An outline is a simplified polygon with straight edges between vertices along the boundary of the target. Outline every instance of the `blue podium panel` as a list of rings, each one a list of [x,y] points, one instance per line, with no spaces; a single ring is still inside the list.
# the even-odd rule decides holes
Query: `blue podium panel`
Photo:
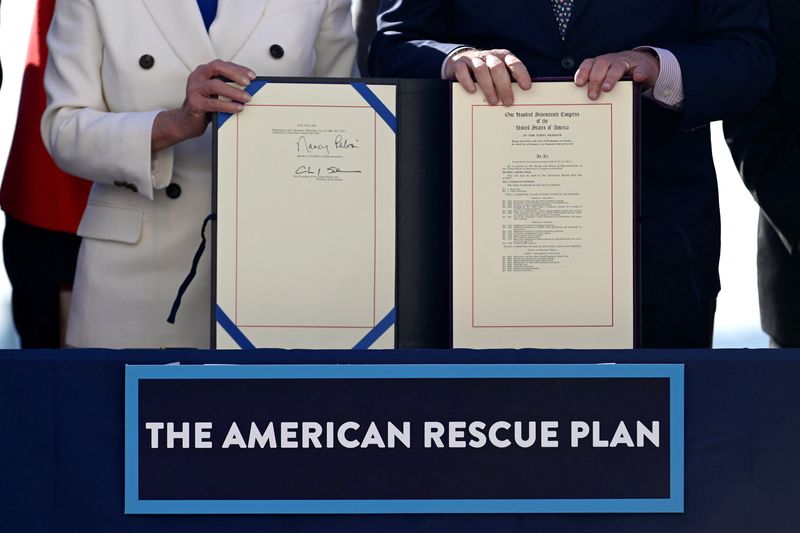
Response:
[[[174,351],[123,351],[5,352],[0,355],[0,464],[0,530],[12,532],[193,532],[391,532],[666,531],[710,532],[797,531],[796,509],[800,496],[800,416],[800,352],[792,351],[534,351],[402,351],[363,353],[347,352],[260,351],[234,352]],[[270,365],[387,364],[502,364],[649,363],[685,365],[685,512],[668,514],[501,514],[273,515],[126,515],[124,511],[124,378],[126,365],[158,365],[176,362],[187,364],[221,363]]]

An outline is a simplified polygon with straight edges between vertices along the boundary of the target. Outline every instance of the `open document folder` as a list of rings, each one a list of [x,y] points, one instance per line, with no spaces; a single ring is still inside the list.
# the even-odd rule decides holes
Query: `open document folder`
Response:
[[[369,85],[359,82],[276,82],[259,78],[247,89],[254,96],[240,115],[219,115],[216,125],[216,205],[217,217],[215,290],[216,348],[254,347],[313,348],[394,347],[395,267],[395,85]]]

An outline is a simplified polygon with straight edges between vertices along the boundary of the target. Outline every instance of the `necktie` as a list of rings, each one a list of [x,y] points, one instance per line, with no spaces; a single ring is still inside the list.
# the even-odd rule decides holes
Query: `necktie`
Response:
[[[562,41],[565,39],[567,29],[570,19],[574,2],[574,0],[551,0],[559,31],[561,35]]]
[[[200,10],[206,29],[208,30],[216,16],[218,0],[197,0],[198,6]]]

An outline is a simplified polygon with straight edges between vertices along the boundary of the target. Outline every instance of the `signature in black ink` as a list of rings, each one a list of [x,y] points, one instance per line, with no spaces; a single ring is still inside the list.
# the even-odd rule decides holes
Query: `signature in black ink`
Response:
[[[342,135],[337,135],[334,141],[334,146],[338,149],[348,150],[349,149],[357,149],[360,147],[356,143],[359,141],[356,138],[355,141],[351,141],[342,137]]]
[[[358,170],[343,170],[337,167],[333,166],[329,166],[327,169],[328,174],[331,175],[343,173],[362,173],[362,171]]]
[[[305,165],[301,165],[296,169],[294,174],[295,176],[316,175],[320,174],[320,168],[315,169],[311,167]]]
[[[331,151],[331,144],[320,144],[309,142],[305,136],[300,136],[297,140],[296,144],[297,148],[297,152],[312,153],[319,153],[323,152],[330,155]],[[359,148],[358,139],[352,140],[346,139],[341,135],[337,135],[333,142],[333,150],[351,150]]]
[[[344,170],[334,166],[328,166],[324,175],[321,168],[302,165],[295,170],[294,176],[334,176],[338,174],[357,173],[363,173],[359,170]]]
[[[330,150],[329,145],[325,144],[318,144],[310,143],[306,140],[305,136],[301,136],[297,141],[297,151],[300,152],[312,153],[316,153],[324,151],[325,153],[330,154]]]

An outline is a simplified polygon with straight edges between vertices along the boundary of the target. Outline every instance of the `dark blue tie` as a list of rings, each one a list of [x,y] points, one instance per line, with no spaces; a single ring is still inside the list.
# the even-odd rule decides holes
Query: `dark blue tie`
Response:
[[[207,31],[214,20],[216,16],[217,10],[218,0],[197,0],[198,5]]]

